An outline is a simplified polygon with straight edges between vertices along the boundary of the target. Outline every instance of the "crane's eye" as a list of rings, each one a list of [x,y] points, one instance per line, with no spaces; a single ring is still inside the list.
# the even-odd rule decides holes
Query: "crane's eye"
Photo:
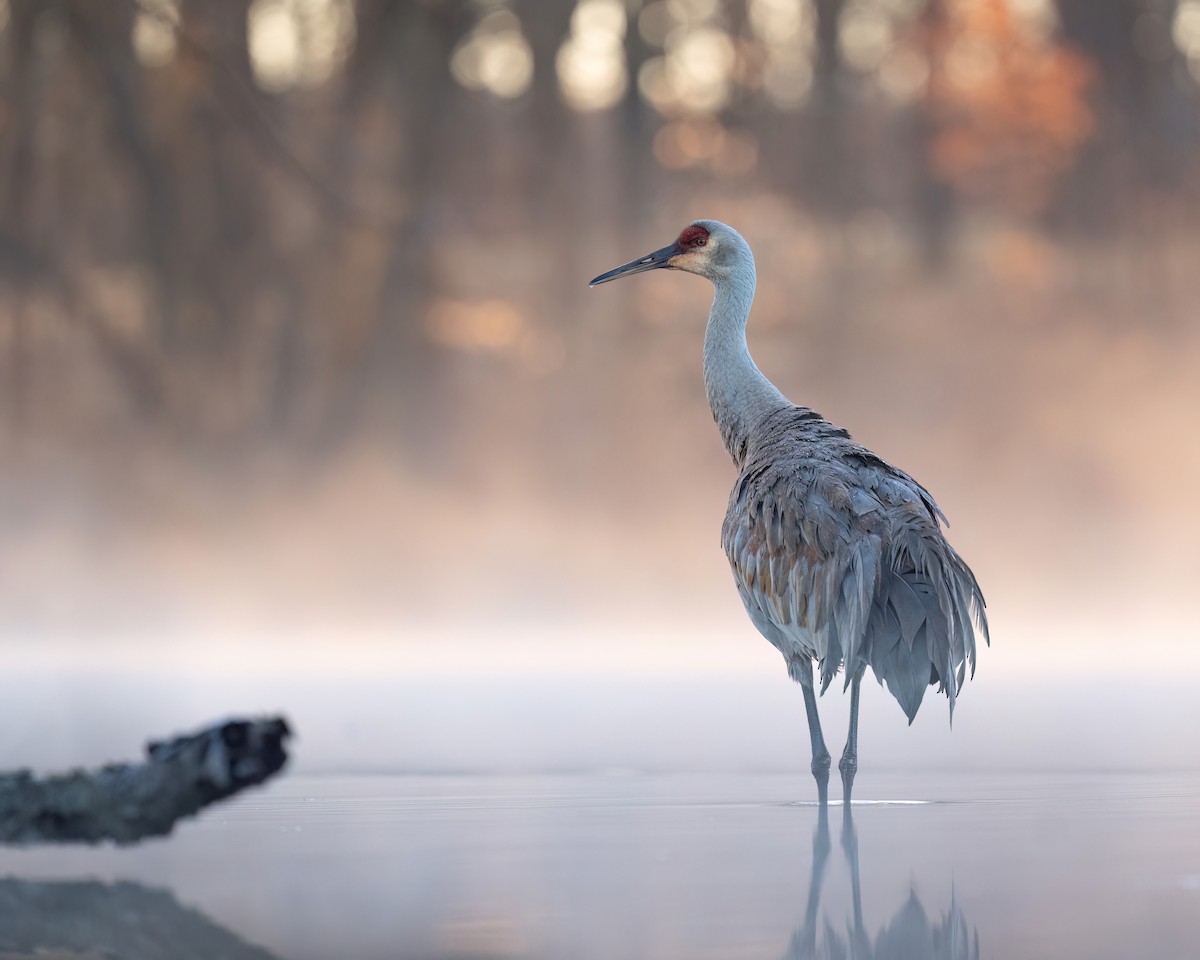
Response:
[[[693,246],[698,247],[704,246],[706,243],[706,238],[702,237],[696,237],[691,241]]]

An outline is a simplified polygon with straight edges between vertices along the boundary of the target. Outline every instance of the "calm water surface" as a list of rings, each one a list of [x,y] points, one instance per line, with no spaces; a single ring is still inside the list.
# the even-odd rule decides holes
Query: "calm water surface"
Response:
[[[864,770],[850,822],[837,804],[822,819],[808,777],[596,776],[291,778],[212,811],[168,840],[131,848],[0,850],[0,956],[43,949],[142,960],[200,957],[311,960],[477,960],[507,958],[747,960],[814,957],[927,958],[1200,958],[1200,774],[978,775],[961,772],[902,777]]]

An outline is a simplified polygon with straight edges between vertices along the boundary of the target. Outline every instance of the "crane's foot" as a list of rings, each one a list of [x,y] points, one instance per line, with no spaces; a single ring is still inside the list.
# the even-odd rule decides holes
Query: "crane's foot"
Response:
[[[828,787],[831,763],[831,756],[826,752],[813,757],[811,770],[817,785],[819,803],[824,807],[828,802]]]
[[[839,763],[843,787],[843,803],[848,806],[851,802],[852,788],[857,769],[857,757],[851,754],[844,754]]]

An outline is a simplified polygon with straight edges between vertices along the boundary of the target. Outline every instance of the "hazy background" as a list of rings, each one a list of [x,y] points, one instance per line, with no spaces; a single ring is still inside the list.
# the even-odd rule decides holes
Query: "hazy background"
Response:
[[[1200,477],[1200,0],[143,0],[0,0],[0,766],[87,763],[136,752],[138,741],[233,710],[285,710],[299,728],[301,769],[568,769],[604,766],[808,770],[802,702],[777,655],[746,621],[717,541],[732,472],[704,400],[699,354],[710,289],[697,278],[655,274],[589,292],[590,277],[668,242],[693,217],[733,223],[755,247],[761,281],[749,338],[758,363],[794,400],[813,406],[929,486],[954,524],[950,534],[983,583],[995,638],[949,729],[931,693],[914,729],[874,684],[865,694],[861,766],[1197,766]],[[842,741],[843,698],[826,696],[830,743]]]

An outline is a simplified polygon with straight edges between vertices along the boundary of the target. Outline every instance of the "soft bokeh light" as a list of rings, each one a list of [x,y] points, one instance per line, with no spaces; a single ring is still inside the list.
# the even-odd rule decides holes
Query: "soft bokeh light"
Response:
[[[259,81],[267,90],[282,91],[294,86],[300,78],[302,57],[300,31],[293,6],[288,0],[255,0],[248,12],[249,43],[252,61]]]
[[[785,52],[772,53],[768,62],[764,78],[764,88],[774,105],[785,110],[793,110],[803,105],[807,99],[812,87],[813,75],[811,60],[801,53]]]
[[[144,6],[135,15],[132,42],[139,60],[148,67],[157,67],[168,63],[175,55],[177,43],[178,0],[145,0]]]
[[[257,81],[268,91],[280,93],[295,87],[314,87],[325,83],[342,64],[354,42],[353,0],[254,0],[247,13],[250,54]]]
[[[710,158],[719,148],[724,133],[715,122],[704,123],[679,121],[664,125],[655,135],[654,148],[656,158],[668,169],[683,169],[697,164]]]
[[[679,5],[668,0],[652,0],[642,7],[638,15],[637,26],[640,35],[647,43],[660,48],[664,46],[672,31],[681,25]]]
[[[887,10],[896,17],[902,19],[909,19],[921,13],[926,4],[926,0],[877,0],[880,6]],[[1033,3],[1052,2],[1054,0],[1028,0]],[[1023,0],[1016,0],[1017,3]]]
[[[667,76],[665,59],[661,57],[654,57],[642,64],[638,74],[637,82],[639,92],[646,101],[661,113],[667,113],[671,111],[674,101],[673,91]]]
[[[815,19],[811,5],[793,3],[788,0],[753,0],[748,7],[749,21],[756,35],[766,49],[766,61],[762,79],[763,89],[774,105],[780,109],[793,110],[801,106],[807,98],[812,84],[812,50],[814,42]]]
[[[950,82],[964,90],[977,88],[989,82],[995,75],[998,64],[998,58],[992,45],[982,36],[964,35],[951,46],[945,57],[945,72]]]
[[[501,8],[484,15],[473,31],[453,53],[450,64],[455,79],[468,89],[485,90],[502,99],[515,99],[528,91],[533,75],[533,60],[529,45],[522,32],[519,20],[507,8]]]
[[[735,58],[735,49],[731,36],[716,27],[699,27],[678,37],[674,35],[667,40],[665,74],[674,100],[688,110],[696,112],[715,112],[724,106],[731,94],[732,74]]]
[[[524,318],[513,305],[502,301],[486,301],[482,303],[469,303],[441,301],[431,307],[427,322],[428,335],[436,342],[456,348],[505,352],[516,347],[526,326]]]
[[[579,110],[597,110],[609,108],[618,103],[625,93],[627,78],[623,45],[626,22],[625,8],[619,0],[580,0],[572,16],[570,34],[557,54],[557,71],[564,97],[569,104]]]
[[[877,67],[892,46],[893,41],[891,23],[886,13],[875,0],[856,0],[847,5],[842,12],[839,22],[839,41],[843,55],[850,66],[862,71],[868,71]]]
[[[750,0],[748,7],[749,21],[757,36],[763,41],[774,46],[783,46],[791,44],[811,45],[813,21],[812,6],[785,0]]]
[[[1021,21],[1025,30],[1033,37],[1042,41],[1050,40],[1054,31],[1059,24],[1057,9],[1054,0],[1008,0],[1009,6]]]
[[[909,103],[915,101],[924,93],[929,77],[929,65],[927,60],[918,52],[901,48],[890,53],[880,65],[878,81],[881,89],[892,99],[899,103]]]
[[[1200,0],[1182,0],[1176,10],[1172,28],[1172,36],[1179,50],[1193,60],[1200,58]]]

